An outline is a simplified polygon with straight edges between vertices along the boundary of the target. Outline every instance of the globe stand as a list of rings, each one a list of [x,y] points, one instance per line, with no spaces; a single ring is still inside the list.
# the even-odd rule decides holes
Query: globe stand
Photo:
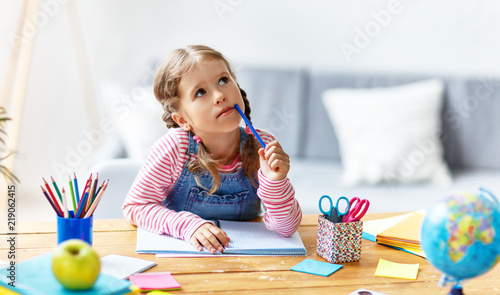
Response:
[[[458,280],[445,274],[442,274],[439,281],[438,282],[438,286],[442,287],[446,287],[447,286],[452,285],[452,287],[447,295],[464,295],[462,286],[461,286],[460,282],[465,282],[462,280]]]
[[[453,286],[448,294],[449,295],[464,295],[462,287],[460,284],[456,284],[458,285]]]

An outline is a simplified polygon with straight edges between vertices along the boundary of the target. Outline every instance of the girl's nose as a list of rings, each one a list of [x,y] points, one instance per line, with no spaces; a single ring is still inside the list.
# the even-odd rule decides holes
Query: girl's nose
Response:
[[[216,91],[215,94],[215,104],[218,104],[226,100],[226,98],[222,92]]]

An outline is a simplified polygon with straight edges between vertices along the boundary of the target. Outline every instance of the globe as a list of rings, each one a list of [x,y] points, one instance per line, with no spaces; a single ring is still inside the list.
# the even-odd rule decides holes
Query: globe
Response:
[[[458,282],[478,276],[490,270],[500,259],[500,214],[498,202],[493,194],[481,188],[479,193],[475,194],[468,192],[452,193],[431,207],[423,221],[421,232],[421,246],[430,264],[442,272],[453,281]]]

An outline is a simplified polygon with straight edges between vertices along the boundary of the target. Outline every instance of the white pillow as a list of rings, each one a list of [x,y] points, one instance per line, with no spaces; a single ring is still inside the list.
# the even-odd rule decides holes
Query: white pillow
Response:
[[[127,153],[127,157],[131,158],[144,159],[148,156],[151,146],[168,131],[165,124],[162,119],[163,110],[161,105],[156,99],[153,92],[152,86],[135,86],[130,91],[113,83],[108,83],[103,86],[103,92],[104,102],[108,117],[112,120],[120,139],[124,146]]]
[[[440,80],[434,79],[404,85],[386,88],[356,89],[333,89],[325,91],[322,98],[323,102],[337,135],[343,168],[342,183],[347,186],[351,186],[363,183],[373,184],[384,183],[405,183],[427,181],[443,186],[451,185],[451,176],[448,168],[443,159],[443,148],[439,136],[441,132],[441,109],[443,101],[444,83]]]

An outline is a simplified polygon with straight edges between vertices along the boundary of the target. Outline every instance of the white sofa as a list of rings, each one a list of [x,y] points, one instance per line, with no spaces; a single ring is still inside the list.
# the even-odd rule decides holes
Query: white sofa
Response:
[[[318,214],[318,199],[325,194],[335,197],[342,196],[357,196],[369,199],[371,203],[370,212],[389,212],[425,209],[452,191],[477,191],[480,185],[500,195],[500,81],[486,77],[442,77],[419,75],[393,74],[312,72],[304,69],[275,69],[244,67],[237,74],[239,84],[247,93],[251,103],[253,124],[269,131],[275,135],[292,159],[289,176],[296,190],[296,197],[299,201],[305,214]],[[452,172],[453,182],[447,186],[439,186],[424,182],[405,184],[388,183],[375,185],[364,184],[347,188],[341,184],[342,164],[337,136],[321,100],[322,95],[326,89],[389,87],[430,78],[439,78],[445,83],[444,106],[441,115],[444,157]],[[121,217],[121,204],[147,152],[145,143],[150,144],[162,133],[166,131],[157,109],[154,115],[146,116],[145,121],[154,119],[154,126],[142,126],[135,132],[117,132],[108,136],[106,147],[99,156],[99,162],[90,170],[98,172],[100,176],[112,179],[106,196],[94,214],[96,218]],[[142,125],[141,116],[145,117],[151,107],[131,110],[135,124]],[[453,114],[463,119],[457,125],[448,114]],[[141,142],[143,146],[130,146],[130,142]],[[113,100],[113,93],[108,91],[107,101]],[[143,84],[144,89],[151,92],[150,85]],[[155,100],[150,92],[150,103]],[[137,154],[138,149],[144,153]],[[147,128],[148,132],[140,131]],[[138,137],[142,140],[133,140]]]

